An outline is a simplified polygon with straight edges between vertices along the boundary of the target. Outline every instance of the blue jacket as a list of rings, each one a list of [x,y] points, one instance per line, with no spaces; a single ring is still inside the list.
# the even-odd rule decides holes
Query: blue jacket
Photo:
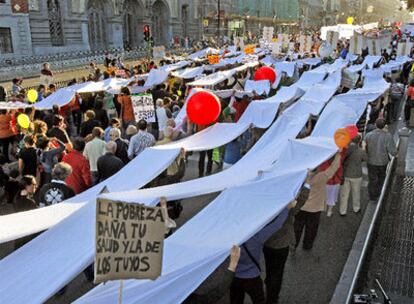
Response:
[[[233,165],[234,164],[239,160],[240,160],[241,156],[240,149],[241,151],[241,145],[239,141],[232,141],[225,146],[224,161],[225,163]]]
[[[241,253],[238,265],[235,273],[235,277],[240,278],[254,278],[260,276],[260,271],[256,265],[249,256],[246,251],[244,247],[246,247],[255,260],[260,264],[261,255],[263,248],[264,244],[270,236],[272,236],[275,232],[281,228],[288,217],[289,211],[286,207],[271,223],[270,223],[248,240],[241,246]]]

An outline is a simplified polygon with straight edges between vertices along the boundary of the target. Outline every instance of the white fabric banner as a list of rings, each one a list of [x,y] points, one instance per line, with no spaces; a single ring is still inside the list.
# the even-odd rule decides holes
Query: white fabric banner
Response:
[[[5,302],[10,303],[43,302],[51,295],[56,292],[93,261],[94,216],[95,202],[91,201],[72,215],[17,251],[0,261],[0,293]],[[328,100],[317,99],[311,104],[299,102],[285,111],[255,145],[236,165],[218,174],[188,182],[137,191],[117,193],[117,197],[122,194],[123,199],[155,204],[160,195],[166,195],[169,199],[199,195],[203,193],[216,192],[228,187],[237,186],[255,178],[258,170],[269,167],[280,157],[288,143],[287,139],[293,139],[307,122],[309,114],[313,111],[312,106],[318,102],[324,105]],[[289,183],[284,186],[278,182],[278,186],[260,185],[253,193],[257,199],[257,193],[262,193],[271,199],[274,208],[271,212],[266,208],[266,218],[259,214],[255,217],[260,219],[261,223],[255,222],[246,226],[245,230],[236,230],[242,242],[262,227],[290,201],[303,180],[307,170],[289,178],[285,176],[280,179]],[[185,296],[212,271],[219,261],[217,252],[209,250],[197,250],[196,246],[191,252],[198,252],[203,261],[209,260],[211,268],[207,269],[197,262],[187,257],[182,264],[175,262],[177,272],[168,266],[171,261],[169,254],[174,252],[174,249],[166,249],[164,274],[171,273],[181,279],[186,278],[188,282],[178,282],[176,293],[180,299]],[[145,293],[136,293],[136,289],[127,288],[125,290],[127,302],[133,302],[136,297],[140,303],[146,297]],[[99,302],[107,300],[113,302],[111,291],[104,295],[100,293],[101,288],[112,289],[113,283],[97,289],[99,295]],[[267,196],[265,189],[283,189],[285,194]],[[220,229],[222,236],[229,235],[228,242],[235,242],[234,233],[226,229]],[[176,234],[188,253],[188,238],[180,239],[180,229]],[[160,302],[171,302],[167,294],[159,292]],[[223,239],[217,239],[212,230],[211,239],[226,245],[226,255],[229,248]],[[157,286],[162,281],[171,279],[171,275],[166,275],[153,283]],[[183,276],[183,267],[193,274],[189,277]],[[274,197],[284,198],[276,207]],[[238,197],[233,194],[225,199],[227,203],[231,197],[238,201]],[[241,212],[246,212],[251,217],[251,211],[241,207]],[[124,184],[125,180],[119,174],[119,183]],[[321,153],[312,153],[323,161]],[[206,259],[206,255],[215,252],[213,257]],[[202,212],[186,225],[197,220]],[[37,252],[47,252],[49,255],[38,255]],[[148,292],[152,293],[159,288],[151,288]],[[324,82],[332,86],[333,81],[328,80]],[[293,190],[287,197],[286,189]],[[205,244],[209,244],[210,238],[205,238]],[[143,282],[135,281],[132,287]],[[194,269],[199,269],[198,275],[194,274]],[[245,198],[249,198],[248,194],[244,193]],[[210,242],[209,249],[214,248]],[[36,263],[32,262],[36,255]],[[126,166],[132,171],[132,166]],[[225,206],[220,203],[220,209]],[[226,216],[226,210],[221,215]],[[255,189],[250,186],[246,189]],[[86,295],[85,300],[91,295]],[[195,225],[200,229],[201,225]]]
[[[245,86],[245,91],[248,92],[255,92],[259,95],[265,94],[266,96],[269,94],[270,90],[270,82],[267,80],[256,81],[252,80],[247,80]]]
[[[296,63],[294,62],[289,62],[283,61],[285,62],[278,62],[274,63],[274,66],[277,73],[286,72],[287,76],[289,77],[293,77],[295,73],[296,67]]]
[[[196,60],[205,57],[207,53],[218,54],[220,50],[212,48],[208,47],[208,48],[202,50],[189,55],[188,58],[188,59],[192,60]]]
[[[188,68],[183,70],[179,70],[172,73],[172,76],[179,78],[186,79],[190,79],[195,78],[201,75],[204,71],[204,67],[195,67],[193,68]]]
[[[165,82],[167,80],[169,73],[169,72],[163,70],[157,69],[152,69],[149,74],[147,79],[144,85],[146,87],[152,87],[160,84]]]

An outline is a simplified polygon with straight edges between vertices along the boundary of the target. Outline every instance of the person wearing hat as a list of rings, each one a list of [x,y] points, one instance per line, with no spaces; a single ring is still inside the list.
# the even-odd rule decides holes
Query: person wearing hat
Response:
[[[126,132],[126,138],[129,142],[133,136],[138,133],[138,130],[136,126],[134,125],[129,125],[127,128],[125,134]]]

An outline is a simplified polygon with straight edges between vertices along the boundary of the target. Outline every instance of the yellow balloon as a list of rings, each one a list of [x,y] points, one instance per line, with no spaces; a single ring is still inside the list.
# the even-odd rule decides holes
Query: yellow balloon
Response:
[[[30,124],[30,120],[28,116],[25,114],[21,114],[17,117],[17,121],[20,126],[25,129],[28,129]]]
[[[354,21],[354,18],[352,17],[348,17],[347,20],[347,24],[352,25]]]
[[[27,98],[29,102],[34,103],[37,101],[38,97],[38,92],[36,90],[32,89],[30,89],[27,94]]]
[[[177,95],[181,97],[182,93],[181,90],[178,90],[177,93]]]

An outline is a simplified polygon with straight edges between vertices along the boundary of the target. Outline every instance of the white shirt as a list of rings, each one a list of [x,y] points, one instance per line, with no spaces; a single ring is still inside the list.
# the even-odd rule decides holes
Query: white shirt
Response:
[[[165,108],[161,107],[160,107],[156,110],[158,121],[158,126],[160,131],[164,130],[167,125],[167,121],[168,119]]]
[[[88,159],[90,167],[90,172],[94,172],[98,171],[97,166],[97,162],[100,156],[104,155],[106,152],[105,146],[105,142],[102,140],[98,138],[94,138],[94,139],[86,144],[83,154]]]

